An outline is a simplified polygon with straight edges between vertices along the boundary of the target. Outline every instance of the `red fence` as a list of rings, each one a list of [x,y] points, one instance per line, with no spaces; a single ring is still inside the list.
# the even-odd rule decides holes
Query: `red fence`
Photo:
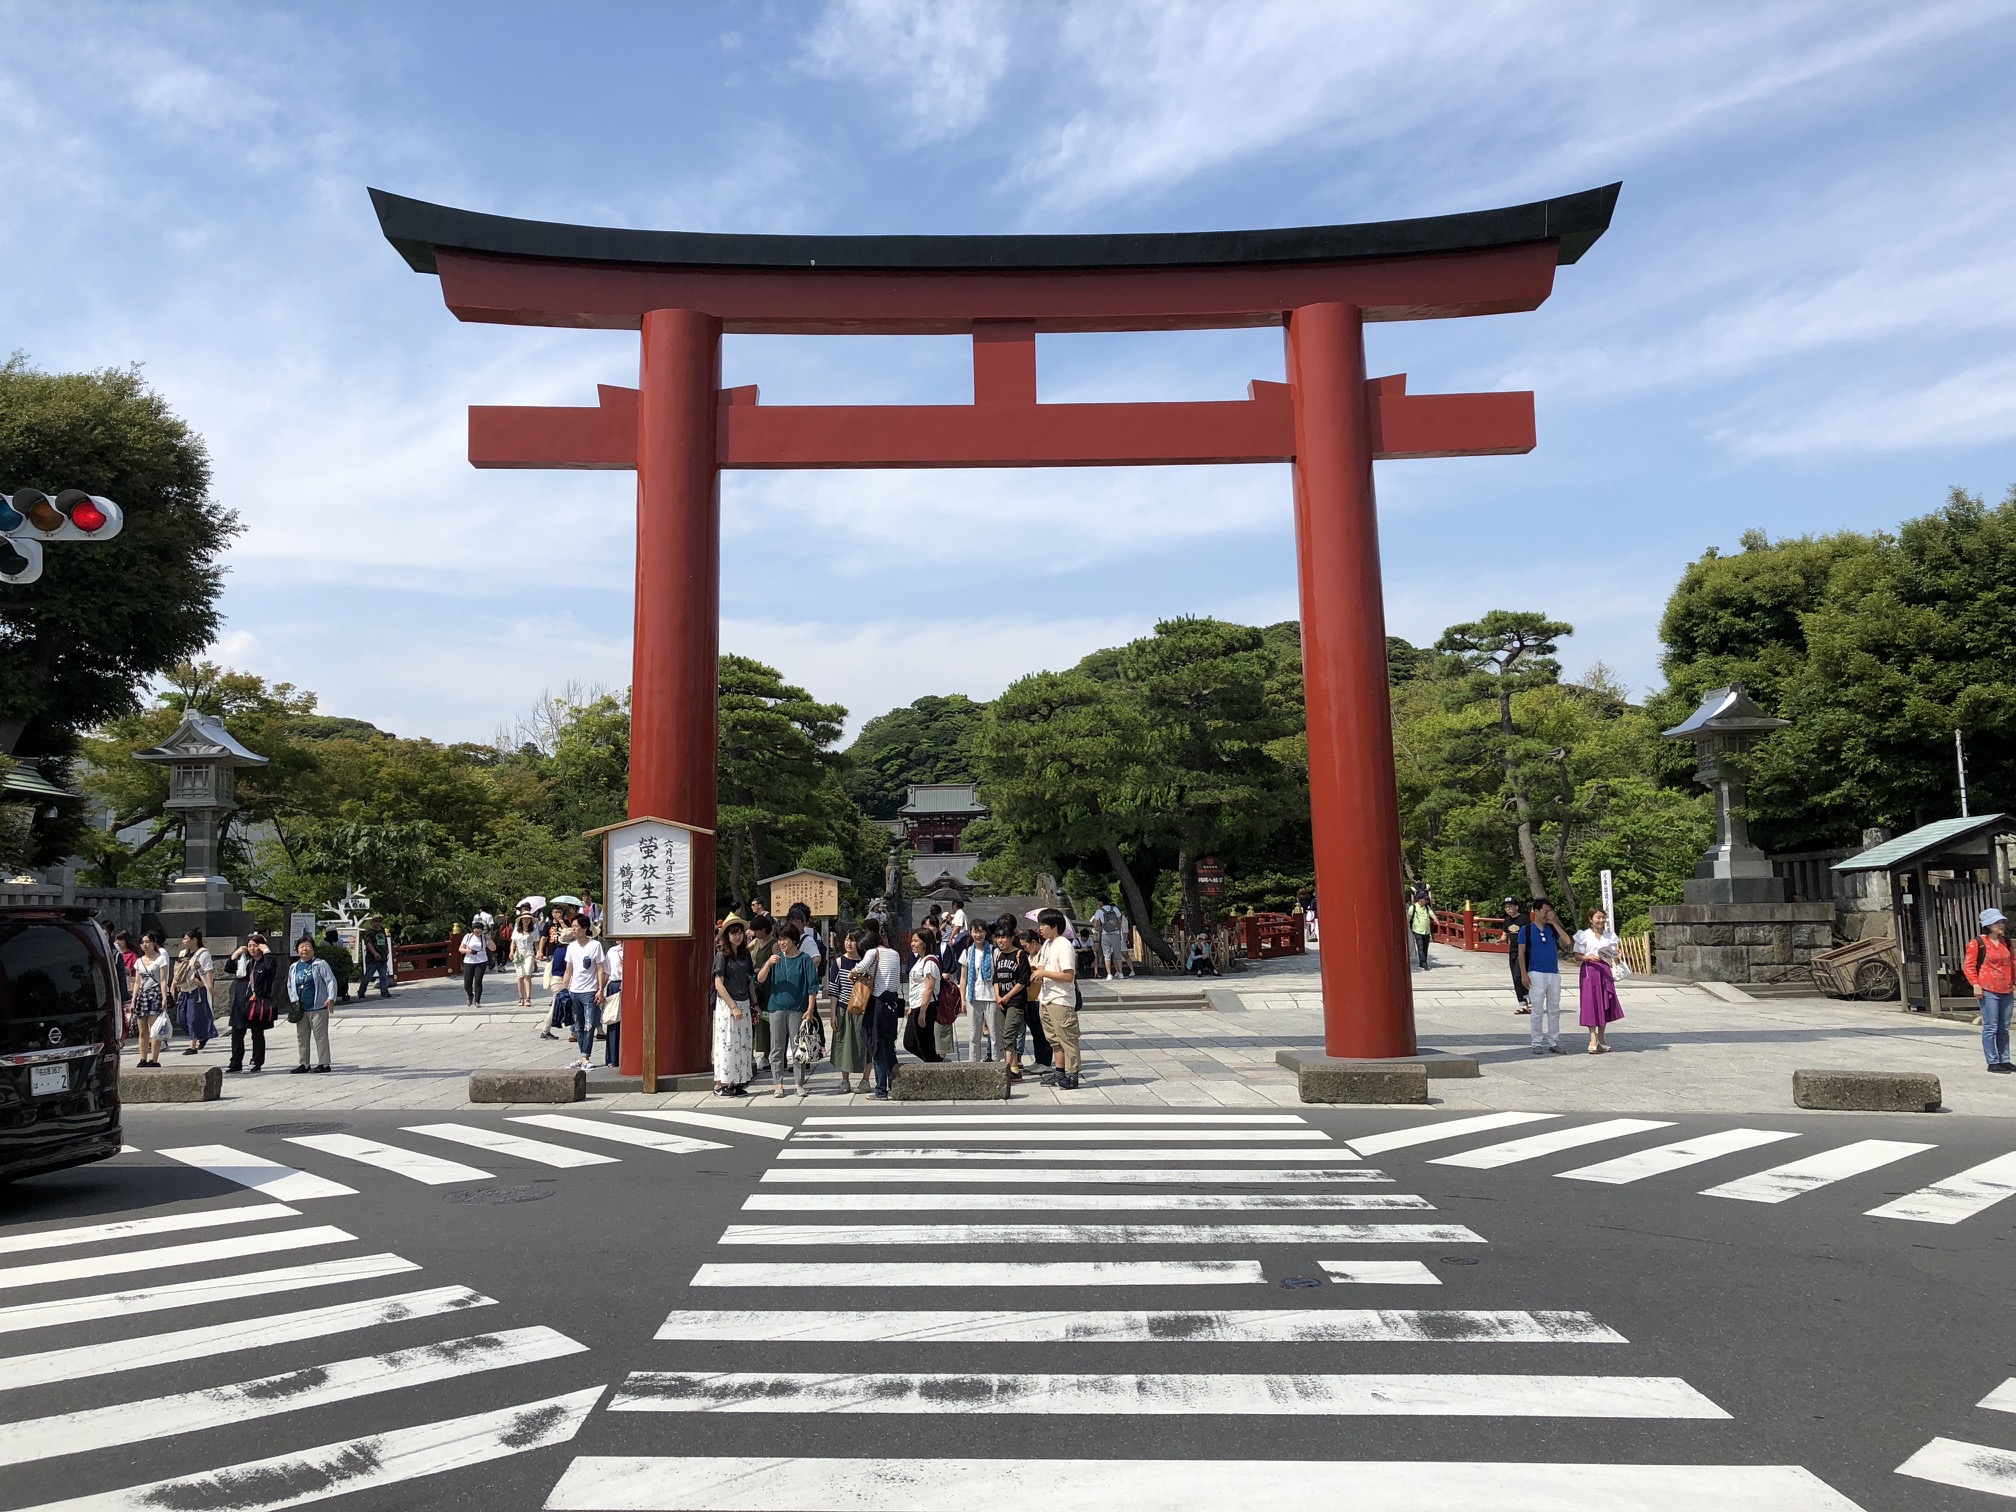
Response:
[[[1303,923],[1297,915],[1256,913],[1239,917],[1231,921],[1237,928],[1247,960],[1275,958],[1306,953]]]
[[[1508,954],[1510,949],[1503,917],[1477,915],[1471,908],[1460,910],[1436,910],[1433,914],[1433,937],[1437,942],[1474,952]]]
[[[444,941],[393,946],[393,973],[395,982],[459,975],[459,951],[455,945]]]

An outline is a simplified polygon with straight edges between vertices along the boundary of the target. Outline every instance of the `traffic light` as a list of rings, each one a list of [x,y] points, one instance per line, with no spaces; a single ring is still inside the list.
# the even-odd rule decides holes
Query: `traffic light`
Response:
[[[29,583],[40,577],[43,559],[42,543],[49,541],[106,541],[118,535],[123,527],[123,512],[111,500],[76,489],[65,489],[52,498],[40,490],[23,487],[11,495],[0,494],[0,583]]]

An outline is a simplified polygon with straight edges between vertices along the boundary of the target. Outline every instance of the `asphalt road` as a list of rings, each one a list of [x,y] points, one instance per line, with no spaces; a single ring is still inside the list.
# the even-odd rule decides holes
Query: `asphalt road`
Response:
[[[337,1114],[310,1121],[215,1109],[133,1111],[120,1159],[0,1189],[0,1507],[255,1509],[326,1502],[356,1509],[909,1508],[1302,1506],[1308,1508],[1898,1509],[1992,1507],[2016,1496],[2016,1457],[1932,1448],[1937,1440],[2016,1451],[2016,1416],[1975,1405],[2016,1374],[2013,1163],[1950,1181],[2016,1150],[2016,1132],[1996,1119],[1804,1115],[1767,1119],[1562,1115],[1357,1152],[1340,1142],[1475,1116],[1378,1110],[1205,1113],[1281,1121],[1174,1123],[1107,1109],[1104,1122],[946,1106],[819,1125],[757,1103],[723,1111],[791,1137],[563,1108],[564,1129],[486,1114]],[[1770,1202],[1701,1193],[1790,1165],[1792,1173],[1737,1189]],[[1897,1472],[1916,1455],[1920,1466],[1991,1492]],[[1868,1216],[1900,1199],[1917,1218]]]

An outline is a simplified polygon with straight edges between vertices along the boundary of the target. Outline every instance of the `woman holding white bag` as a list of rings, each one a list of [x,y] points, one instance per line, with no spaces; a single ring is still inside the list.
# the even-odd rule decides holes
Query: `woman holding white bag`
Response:
[[[133,1016],[138,1037],[140,1054],[137,1067],[160,1067],[160,1055],[169,1042],[168,1004],[173,962],[162,950],[159,936],[149,931],[141,937],[140,950],[133,967]],[[157,1022],[163,1032],[157,1033]]]

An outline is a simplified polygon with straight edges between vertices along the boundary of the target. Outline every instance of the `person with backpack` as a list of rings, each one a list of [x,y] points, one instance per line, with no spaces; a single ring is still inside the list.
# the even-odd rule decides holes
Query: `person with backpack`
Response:
[[[1415,949],[1416,967],[1423,970],[1430,968],[1429,949],[1433,932],[1433,917],[1432,896],[1426,886],[1416,889],[1407,910],[1408,926]]]
[[[1963,971],[1980,1004],[1982,1046],[1988,1072],[2003,1075],[2016,1070],[2010,1060],[2012,1005],[2016,1005],[2016,970],[2013,963],[2006,916],[1998,908],[1987,908],[1979,914],[1980,934],[1969,943],[1963,955]]]
[[[852,975],[855,981],[866,981],[868,1000],[864,1010],[864,1034],[873,1070],[875,1100],[887,1100],[896,1062],[896,1050],[902,1022],[902,966],[897,950],[882,943],[881,931],[871,917],[857,933],[864,952]]]

